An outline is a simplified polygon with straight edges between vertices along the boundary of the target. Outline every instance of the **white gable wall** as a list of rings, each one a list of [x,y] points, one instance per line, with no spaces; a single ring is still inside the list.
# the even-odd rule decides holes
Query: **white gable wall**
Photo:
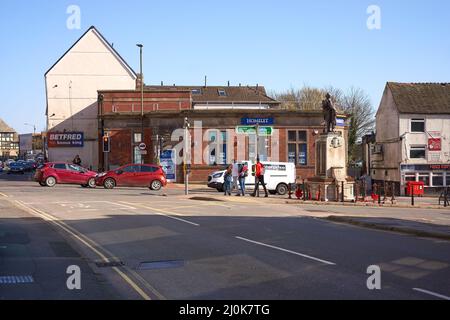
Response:
[[[87,167],[91,166],[96,170],[98,163],[98,145],[97,90],[135,90],[135,75],[104,41],[95,29],[90,29],[79,41],[47,74],[45,78],[46,82],[48,115],[48,132],[56,132],[71,131],[84,132],[85,139],[84,148],[49,148],[49,161],[71,161],[78,153],[82,159],[83,165]]]

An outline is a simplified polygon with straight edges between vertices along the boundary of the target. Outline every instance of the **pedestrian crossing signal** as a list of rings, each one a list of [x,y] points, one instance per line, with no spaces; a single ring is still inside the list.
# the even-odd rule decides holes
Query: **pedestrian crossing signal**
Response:
[[[110,137],[108,136],[104,136],[103,139],[103,152],[105,153],[109,153],[110,151]]]

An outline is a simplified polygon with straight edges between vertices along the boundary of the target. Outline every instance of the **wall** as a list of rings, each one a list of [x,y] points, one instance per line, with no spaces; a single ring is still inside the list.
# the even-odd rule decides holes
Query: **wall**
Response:
[[[55,132],[73,131],[84,132],[85,137],[84,148],[49,148],[49,161],[71,161],[77,153],[81,156],[84,166],[97,168],[98,160],[98,148],[97,91],[119,89],[130,90],[135,88],[135,76],[116,55],[95,30],[91,29],[85,35],[46,75],[45,79],[46,83],[47,97],[48,130]]]

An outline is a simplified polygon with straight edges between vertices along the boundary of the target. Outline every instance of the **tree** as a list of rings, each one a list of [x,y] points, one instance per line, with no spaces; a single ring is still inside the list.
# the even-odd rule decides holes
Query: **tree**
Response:
[[[346,95],[344,96],[342,106],[344,112],[350,117],[349,122],[349,160],[354,162],[357,158],[357,145],[362,137],[372,131],[375,123],[374,114],[375,113],[368,95],[361,89],[352,87]]]

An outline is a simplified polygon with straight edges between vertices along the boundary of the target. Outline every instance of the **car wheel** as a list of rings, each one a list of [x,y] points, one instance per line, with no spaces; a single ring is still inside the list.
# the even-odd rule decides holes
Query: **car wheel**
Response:
[[[113,178],[109,178],[105,180],[103,184],[105,189],[114,189],[116,185],[116,183]]]
[[[96,182],[94,178],[92,178],[88,180],[88,185],[86,185],[90,188],[96,188]]]
[[[40,186],[44,187],[47,186],[45,182],[39,182]]]
[[[288,186],[286,184],[282,183],[278,185],[276,191],[278,194],[282,196],[287,194],[288,190]]]
[[[53,187],[55,186],[57,182],[55,178],[53,177],[48,177],[45,182],[47,184],[45,185],[49,187]]]
[[[150,189],[156,191],[157,191],[161,190],[162,186],[162,185],[161,181],[158,180],[154,180],[151,184]]]

